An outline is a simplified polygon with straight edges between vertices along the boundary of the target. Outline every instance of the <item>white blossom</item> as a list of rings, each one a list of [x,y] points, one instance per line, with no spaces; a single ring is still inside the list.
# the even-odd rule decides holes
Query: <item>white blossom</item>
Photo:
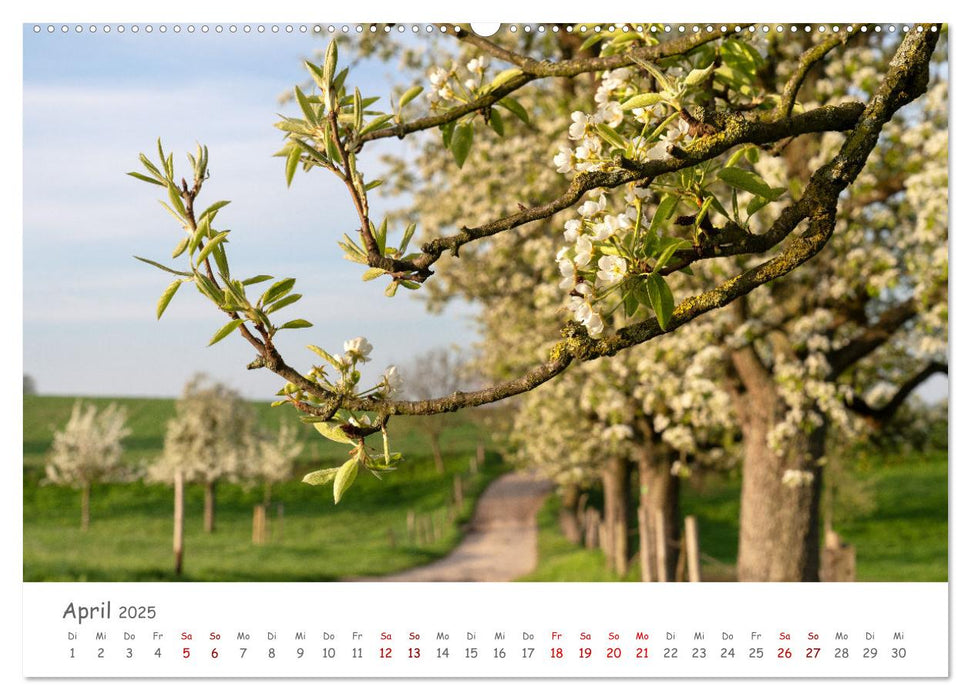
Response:
[[[599,270],[597,274],[597,279],[599,283],[606,285],[614,284],[623,280],[627,272],[627,262],[623,257],[612,255],[607,255],[600,258],[598,262]]]
[[[344,350],[349,359],[362,363],[370,361],[370,354],[374,347],[363,337],[358,337],[344,342]]]

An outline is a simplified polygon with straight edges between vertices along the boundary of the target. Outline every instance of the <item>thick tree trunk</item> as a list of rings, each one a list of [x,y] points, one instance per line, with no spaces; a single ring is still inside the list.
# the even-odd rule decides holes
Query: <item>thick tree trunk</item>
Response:
[[[208,481],[205,483],[204,510],[204,532],[209,533],[214,532],[215,526],[215,481]]]
[[[445,466],[440,444],[440,437],[438,433],[429,433],[429,439],[436,471],[439,474],[445,474]]]
[[[738,565],[738,580],[743,581],[819,581],[819,510],[822,481],[821,460],[825,453],[826,424],[808,434],[800,433],[790,440],[783,455],[776,454],[768,445],[768,436],[773,427],[784,418],[786,408],[771,378],[748,348],[735,353],[734,360],[745,389],[743,397],[744,409],[739,411],[744,441]]]
[[[647,556],[642,555],[641,560],[650,562],[653,575],[649,580],[674,581],[681,547],[680,479],[672,474],[670,453],[665,447],[653,442],[649,436],[641,449],[638,461],[640,494],[639,499],[640,508],[646,513],[644,532],[642,533],[640,546],[648,549]],[[657,542],[665,543],[663,557],[657,555]],[[658,561],[664,561],[664,572],[658,572]],[[662,528],[663,535],[657,532],[657,528]]]
[[[84,483],[81,487],[81,530],[85,532],[88,531],[90,519],[90,483]]]
[[[565,485],[561,492],[561,506],[559,516],[559,520],[561,531],[568,541],[574,544],[580,544],[582,539],[578,510],[580,491],[577,485]]]
[[[607,540],[605,549],[610,567],[621,577],[627,574],[629,555],[628,540],[631,464],[627,459],[619,457],[610,457],[602,472],[604,499],[604,521]]]

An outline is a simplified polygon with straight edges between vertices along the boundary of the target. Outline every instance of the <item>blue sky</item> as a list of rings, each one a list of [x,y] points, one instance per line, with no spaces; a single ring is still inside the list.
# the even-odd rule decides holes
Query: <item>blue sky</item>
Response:
[[[132,259],[133,254],[165,261],[182,232],[156,202],[161,191],[124,175],[137,167],[138,152],[151,153],[158,135],[175,155],[177,171],[197,141],[209,145],[211,177],[202,194],[203,205],[222,198],[233,202],[219,214],[219,226],[231,228],[231,263],[241,277],[259,273],[296,277],[301,299],[295,313],[316,323],[313,329],[280,333],[279,346],[291,363],[304,368],[314,357],[302,349],[308,342],[339,351],[345,339],[364,334],[375,346],[373,368],[378,372],[391,363],[405,364],[420,351],[449,344],[467,345],[475,340],[472,306],[453,303],[441,317],[427,314],[419,291],[386,299],[382,282],[361,283],[362,268],[343,259],[335,241],[356,228],[356,219],[341,183],[327,173],[298,174],[290,191],[285,186],[282,160],[270,157],[281,145],[280,133],[272,127],[278,111],[294,111],[277,101],[293,84],[306,80],[300,60],[326,44],[308,34],[175,33],[35,33],[24,26],[24,371],[34,377],[42,394],[176,396],[190,374],[202,370],[255,398],[270,396],[281,382],[269,372],[247,372],[243,366],[254,357],[250,347],[234,336],[209,349],[205,343],[225,319],[194,290],[181,290],[160,322],[155,320],[155,304],[169,277]],[[394,66],[361,64],[351,75],[365,94],[388,95]],[[362,160],[365,174],[377,175],[380,149],[402,148],[396,143],[383,143]]]

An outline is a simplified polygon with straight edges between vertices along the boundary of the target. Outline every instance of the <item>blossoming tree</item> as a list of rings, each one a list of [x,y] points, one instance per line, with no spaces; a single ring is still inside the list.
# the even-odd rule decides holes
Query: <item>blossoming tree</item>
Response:
[[[79,400],[73,406],[70,418],[64,428],[55,432],[46,470],[46,480],[50,483],[72,486],[79,489],[81,494],[81,530],[87,531],[90,520],[90,492],[93,484],[122,479],[128,476],[122,459],[123,453],[122,440],[131,432],[126,426],[126,411],[114,403],[100,411],[93,404],[84,405]]]
[[[309,346],[323,362],[302,373],[282,357],[273,341],[277,332],[310,327],[306,319],[277,320],[279,312],[298,301],[294,278],[234,275],[225,251],[228,232],[214,227],[225,201],[202,208],[197,201],[210,169],[204,147],[191,157],[189,181],[176,176],[172,157],[159,148],[159,163],[142,155],[143,172],[132,174],[168,191],[171,212],[184,230],[172,257],[186,260],[181,270],[147,260],[175,277],[158,304],[159,316],[181,286],[190,283],[228,316],[211,343],[237,332],[257,352],[251,368],[265,367],[284,378],[283,400],[305,415],[325,437],[354,446],[349,462],[309,477],[316,484],[333,479],[336,500],[361,469],[391,469],[396,458],[387,447],[386,423],[394,414],[434,414],[492,402],[528,392],[576,365],[612,356],[656,339],[799,269],[844,232],[837,225],[846,190],[861,177],[886,123],[925,91],[939,27],[924,24],[910,29],[885,58],[864,102],[851,90],[819,106],[798,101],[801,87],[828,55],[862,34],[860,27],[845,27],[810,44],[790,63],[772,66],[774,80],[766,80],[762,58],[747,27],[722,26],[663,40],[648,26],[621,26],[571,50],[570,57],[522,53],[458,27],[446,28],[455,38],[507,68],[494,73],[482,58],[433,71],[431,112],[413,117],[420,85],[407,89],[386,113],[351,85],[348,69],[339,70],[336,44],[330,45],[321,64],[307,64],[315,89],[293,91],[299,114],[278,124],[287,139],[281,154],[288,182],[298,171],[326,170],[343,183],[360,224],[356,240],[346,235],[339,244],[349,260],[366,266],[365,280],[388,277],[387,293],[424,286],[448,252],[489,254],[505,245],[523,245],[530,230],[575,207],[577,215],[563,232],[568,245],[548,263],[562,275],[561,299],[571,318],[561,326],[561,340],[534,343],[544,356],[515,375],[482,389],[413,402],[394,398],[390,380],[362,390],[353,347],[343,357]],[[439,129],[443,144],[459,167],[497,166],[473,148],[484,128],[511,138],[542,138],[544,133],[523,103],[553,81],[567,81],[575,91],[596,90],[593,111],[575,110],[566,129],[572,144],[555,156],[555,168],[571,178],[554,197],[544,187],[533,201],[526,180],[519,202],[496,201],[493,215],[430,238],[410,251],[416,221],[404,226],[400,239],[392,236],[390,219],[373,220],[370,199],[383,186],[360,171],[357,155],[372,142]],[[771,186],[751,162],[760,151],[782,151],[809,134],[830,134],[839,145],[822,152],[797,185]],[[701,285],[675,299],[673,279],[694,273]],[[383,457],[365,442],[379,431],[385,434]],[[852,242],[865,251],[870,240]],[[499,297],[504,283],[492,281]]]
[[[204,376],[195,376],[186,386],[181,397],[176,404],[176,416],[168,422],[161,456],[149,467],[147,475],[150,480],[171,483],[183,480],[187,483],[198,483],[204,485],[204,531],[210,534],[215,528],[215,499],[217,482],[222,479],[234,481],[244,480],[249,475],[255,435],[255,423],[252,411],[236,392],[221,384],[209,381]]]

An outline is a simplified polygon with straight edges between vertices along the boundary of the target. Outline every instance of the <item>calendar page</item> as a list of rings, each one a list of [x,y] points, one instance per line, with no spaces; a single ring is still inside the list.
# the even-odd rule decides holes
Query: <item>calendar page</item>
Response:
[[[949,30],[943,23],[653,22],[639,10],[619,22],[560,22],[136,21],[70,16],[22,23],[23,189],[22,673],[28,691],[59,692],[108,679],[133,679],[136,694],[148,679],[313,680],[418,679],[503,679],[674,679],[777,679],[784,694],[806,679],[936,679],[939,690],[952,673],[949,570]]]

